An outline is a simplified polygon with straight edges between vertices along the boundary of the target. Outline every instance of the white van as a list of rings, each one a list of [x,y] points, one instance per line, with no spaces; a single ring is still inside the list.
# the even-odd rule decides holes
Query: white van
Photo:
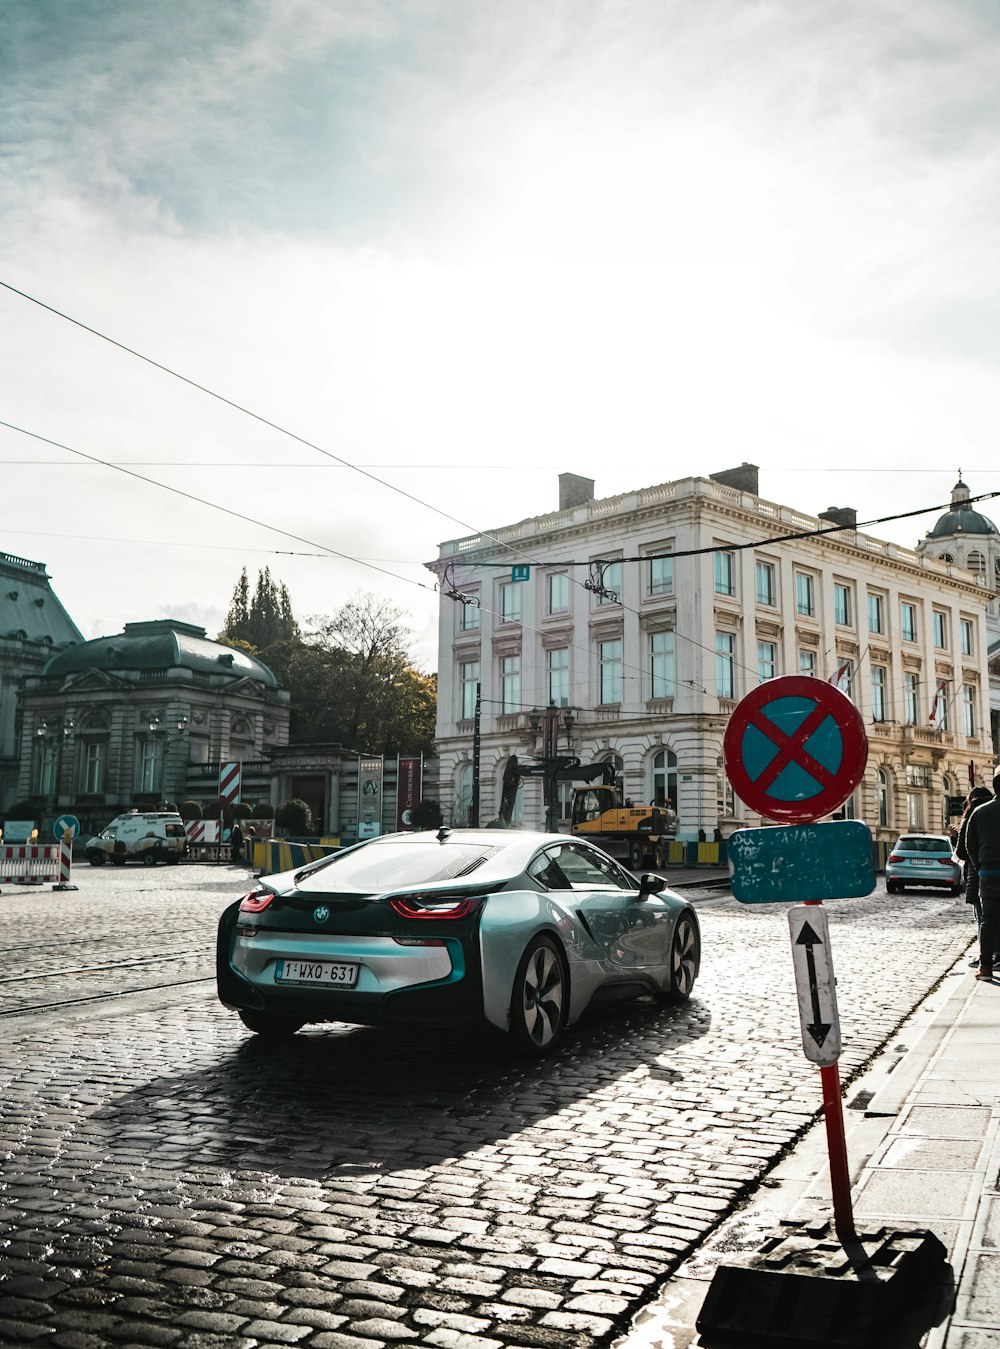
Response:
[[[179,814],[174,812],[160,812],[142,813],[135,811],[117,816],[99,835],[88,839],[85,850],[87,860],[95,867],[109,861],[117,865],[124,865],[128,859],[140,860],[146,865],[154,865],[159,861],[178,863],[186,852],[187,838],[183,822]]]

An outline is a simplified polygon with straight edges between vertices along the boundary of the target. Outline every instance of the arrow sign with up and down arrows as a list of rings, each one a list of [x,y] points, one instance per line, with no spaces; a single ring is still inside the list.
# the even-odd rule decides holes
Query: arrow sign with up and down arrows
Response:
[[[804,1053],[808,1059],[822,1066],[830,1066],[838,1061],[841,1051],[841,1038],[828,926],[827,914],[821,906],[802,904],[789,909],[788,914],[794,970]]]

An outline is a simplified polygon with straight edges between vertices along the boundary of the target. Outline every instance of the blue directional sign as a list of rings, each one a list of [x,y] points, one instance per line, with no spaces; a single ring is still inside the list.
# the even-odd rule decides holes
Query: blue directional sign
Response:
[[[80,831],[80,822],[73,814],[63,814],[55,820],[53,827],[54,838],[57,842],[61,842],[66,830],[70,831],[72,838],[76,838]]]
[[[868,826],[859,821],[833,821],[822,823],[739,830],[730,837],[727,846],[732,869],[733,896],[742,903],[798,902],[866,896],[874,890],[876,882],[872,853],[872,837]]]
[[[511,581],[516,582],[529,580],[530,574],[530,565],[524,565],[521,564],[512,566],[511,577]]]

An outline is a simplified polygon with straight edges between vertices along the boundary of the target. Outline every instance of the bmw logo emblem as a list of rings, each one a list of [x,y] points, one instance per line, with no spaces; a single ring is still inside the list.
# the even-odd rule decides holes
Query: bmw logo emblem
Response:
[[[330,911],[327,906],[319,906],[314,911],[314,921],[317,923],[323,923],[328,919]]]

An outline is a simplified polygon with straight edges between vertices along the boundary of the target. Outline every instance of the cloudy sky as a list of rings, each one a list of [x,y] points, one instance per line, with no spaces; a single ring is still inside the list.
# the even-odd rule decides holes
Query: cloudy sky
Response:
[[[128,620],[173,615],[219,630],[239,568],[272,567],[301,615],[328,613],[363,590],[389,596],[410,614],[419,662],[435,669],[433,579],[423,566],[442,541],[556,508],[560,471],[594,477],[599,497],[748,460],[760,465],[761,495],[807,512],[853,504],[862,520],[946,502],[960,466],[973,493],[1000,490],[996,368],[1000,350],[1000,11],[988,0],[547,0],[171,0],[7,0],[0,10],[0,280],[301,438],[255,420],[5,288],[0,288],[1,550],[47,562],[57,592],[87,637],[117,631]],[[230,516],[79,456],[105,460],[250,518]],[[935,516],[871,531],[912,546]]]

